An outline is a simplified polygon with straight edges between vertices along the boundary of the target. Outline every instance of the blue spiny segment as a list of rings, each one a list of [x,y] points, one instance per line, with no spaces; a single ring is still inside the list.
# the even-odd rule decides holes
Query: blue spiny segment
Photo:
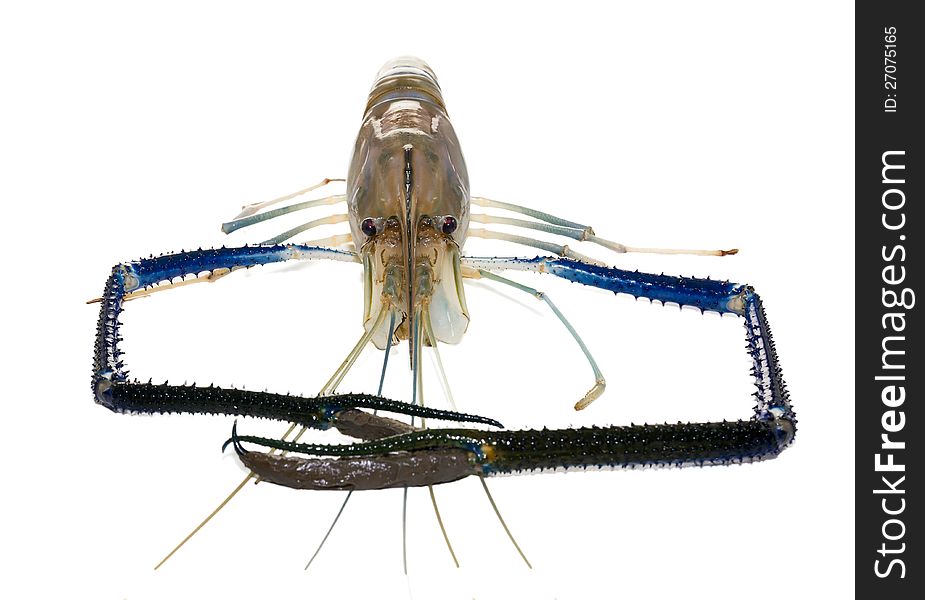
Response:
[[[337,260],[354,261],[353,253],[333,249],[298,245],[276,245],[272,246],[249,246],[230,248],[202,249],[158,256],[133,262],[121,266],[137,280],[135,287],[144,287],[186,276],[220,269],[245,268],[302,258],[327,258]],[[131,285],[127,285],[127,292],[135,288]]]
[[[92,388],[97,402],[116,412],[165,413],[205,413],[250,416],[282,420],[306,426],[327,429],[332,423],[332,418],[340,411],[357,408],[366,408],[441,420],[478,423],[501,427],[497,421],[477,416],[427,408],[365,394],[346,394],[309,399],[294,396],[216,387],[181,386],[130,381],[120,348],[120,319],[128,280],[136,288],[175,278],[217,269],[246,267],[299,258],[333,258],[337,260],[352,260],[352,254],[334,250],[304,246],[288,246],[228,248],[182,252],[115,266],[104,288],[94,349]]]
[[[94,350],[94,361],[92,386],[95,395],[101,381],[116,383],[125,381],[128,373],[121,358],[122,353],[118,346],[120,341],[119,328],[121,323],[118,319],[122,309],[124,289],[124,272],[120,269],[114,268],[113,272],[107,280],[101,300],[101,309],[97,327]]]
[[[745,294],[745,322],[748,352],[753,362],[752,373],[755,379],[756,393],[755,419],[775,424],[777,436],[787,445],[792,442],[796,432],[797,419],[791,405],[787,388],[783,378],[778,356],[760,297],[751,288],[747,288]]]
[[[596,266],[564,258],[551,260],[546,259],[546,268],[549,273],[565,279],[618,293],[625,293],[663,302],[673,302],[683,306],[693,306],[704,311],[709,310],[721,313],[734,312],[730,304],[741,292],[743,286],[715,280],[653,274]]]
[[[742,315],[741,297],[745,286],[725,281],[647,273],[594,265],[571,259],[538,256],[534,258],[466,258],[465,264],[490,271],[500,268],[548,273],[570,281],[619,293],[624,293],[665,303],[671,302],[684,306],[692,306],[704,311],[712,311]]]

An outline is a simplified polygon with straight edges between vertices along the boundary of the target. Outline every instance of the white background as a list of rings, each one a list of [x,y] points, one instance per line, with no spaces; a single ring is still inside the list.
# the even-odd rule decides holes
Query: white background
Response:
[[[0,19],[0,182],[4,206],[3,299],[4,492],[2,566],[6,597],[167,598],[208,597],[559,598],[647,597],[721,598],[846,597],[853,583],[853,16],[844,2],[783,2],[766,9],[734,2],[590,4],[471,2],[450,11],[431,1],[330,6],[157,3],[145,7],[95,3],[4,7]],[[244,475],[233,455],[218,452],[233,419],[221,417],[130,417],[111,414],[93,402],[88,385],[97,311],[83,302],[98,295],[113,263],[163,251],[264,239],[257,232],[223,240],[217,226],[244,204],[283,195],[328,176],[343,176],[369,87],[381,62],[400,54],[418,54],[435,68],[468,161],[473,193],[532,206],[594,225],[599,234],[633,245],[742,248],[740,255],[722,259],[614,255],[581,248],[622,267],[748,281],[762,293],[800,422],[796,444],[774,461],[741,467],[509,477],[490,481],[496,499],[535,569],[528,571],[505,538],[475,479],[435,488],[462,569],[452,567],[425,490],[411,490],[409,511],[409,578],[401,573],[401,491],[357,493],[311,571],[301,570],[336,512],[344,494],[299,492],[267,485],[251,486],[160,570],[153,567]],[[471,328],[462,344],[442,351],[459,408],[496,417],[512,428],[748,418],[751,392],[740,320],[657,306],[527,274],[518,279],[549,292],[590,345],[610,382],[607,394],[583,414],[570,408],[591,382],[590,371],[564,330],[531,297],[482,283],[468,287]],[[317,264],[294,268],[260,269],[130,304],[124,316],[128,365],[136,376],[315,394],[360,334],[361,285],[358,266]],[[341,390],[374,392],[382,353],[369,350]],[[395,349],[386,395],[410,399],[405,346]],[[467,244],[469,254],[534,255],[528,248]],[[428,361],[427,403],[445,406]],[[244,421],[242,430],[279,434],[282,425]]]

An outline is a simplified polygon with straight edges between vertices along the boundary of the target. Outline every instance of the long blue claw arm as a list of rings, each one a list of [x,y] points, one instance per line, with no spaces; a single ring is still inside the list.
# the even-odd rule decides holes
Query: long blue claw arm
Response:
[[[221,269],[230,270],[291,260],[326,259],[354,261],[352,253],[325,248],[295,245],[282,245],[200,250],[163,255],[114,266],[103,293],[94,350],[94,364],[91,384],[96,402],[116,412],[163,413],[203,413],[261,417],[287,421],[324,430],[331,426],[336,415],[348,409],[365,408],[434,419],[478,423],[501,427],[500,423],[488,418],[427,408],[365,394],[344,394],[311,398],[225,388],[145,383],[131,380],[120,350],[120,318],[126,293],[150,287],[162,282]]]
[[[424,430],[361,443],[340,445],[304,444],[233,434],[232,441],[240,453],[244,442],[317,456],[357,457],[379,457],[404,452],[410,453],[463,450],[482,475],[561,468],[711,465],[748,462],[773,458],[791,444],[796,432],[796,422],[761,299],[751,286],[714,280],[651,274],[597,266],[562,258],[539,257],[532,259],[490,258],[465,258],[465,265],[484,270],[521,270],[552,274],[573,282],[668,303],[743,316],[756,389],[754,413],[750,420],[716,422],[618,426],[555,430],[504,431],[490,432],[468,429]]]
[[[485,258],[465,257],[464,262],[468,266],[489,271],[516,270],[551,274],[569,281],[618,293],[626,293],[637,298],[642,297],[663,302],[695,307],[701,310],[744,315],[741,294],[747,286],[724,281],[639,272],[589,264],[565,258],[538,257],[532,258]]]

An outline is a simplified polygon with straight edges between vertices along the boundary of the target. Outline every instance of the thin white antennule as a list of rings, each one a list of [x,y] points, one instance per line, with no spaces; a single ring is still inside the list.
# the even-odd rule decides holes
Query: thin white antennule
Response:
[[[457,568],[459,569],[460,565],[449,538],[442,519],[437,503],[434,490],[432,485],[428,485],[428,490],[436,518],[441,532],[444,538],[446,545]]]
[[[404,487],[403,490],[402,513],[402,548],[403,570],[405,576],[408,576],[407,555],[407,507],[408,487]]]
[[[157,570],[164,564],[214,517],[239,493],[249,481],[256,476],[251,472],[247,477],[245,477],[225,499],[204,519],[185,537],[153,568]]]
[[[446,398],[451,410],[458,411],[453,397],[438,349],[438,344],[434,335],[428,313],[428,318],[424,321],[425,332],[430,343],[436,363],[440,382]]]
[[[505,532],[528,568],[533,569],[532,565],[525,555],[508,527],[497,506],[490,491],[483,475],[478,475],[486,495],[495,513]]]
[[[388,311],[381,310],[373,326],[361,336],[357,343],[332,376],[318,394],[320,395],[332,394],[355,363],[365,347],[370,341],[377,330],[380,328],[384,321]]]
[[[307,563],[304,569],[307,571],[315,559],[320,553],[323,547],[337,523],[352,496],[353,490],[349,490],[341,506],[326,533],[313,554]],[[390,346],[385,349],[382,369],[379,383],[376,395],[381,397],[385,378],[389,361]],[[389,333],[387,339],[391,341],[394,335],[396,319],[396,314],[394,310],[390,310]]]
[[[432,335],[429,316],[429,313],[424,322],[427,334],[432,346],[439,367],[438,370],[442,385],[452,410],[456,411],[457,409],[451,393],[448,381],[440,359],[436,341]],[[490,503],[505,532],[519,554],[524,561],[528,568],[532,569],[532,565],[526,557],[504,520],[492,496],[483,476],[479,475],[483,488]],[[444,530],[444,536],[449,546],[449,541]],[[438,513],[438,520],[442,527],[442,522]],[[434,499],[434,506],[436,511],[436,503]],[[452,548],[450,550],[452,554]]]
[[[445,528],[436,500],[432,485],[427,486],[436,518],[447,547],[454,562],[458,569],[460,565]],[[422,314],[421,325],[423,329],[423,334],[427,336],[428,341],[434,349],[436,349],[437,341],[432,332],[432,326],[430,322],[430,315],[429,310],[425,309]],[[418,368],[417,376],[418,378],[418,401],[420,406],[424,407],[423,382],[422,368]],[[420,351],[421,341],[419,338],[417,356],[420,357]],[[426,421],[422,416],[422,427],[426,427]]]
[[[303,569],[307,571],[315,559],[320,554],[321,550],[334,528],[352,496],[353,490],[349,490],[341,506],[331,524],[317,548]]]
[[[411,353],[412,383],[412,404],[418,404],[423,395],[420,361],[422,338],[422,319],[424,314],[418,310],[412,320],[413,328],[410,341]],[[408,486],[403,489],[402,514],[402,554],[404,575],[408,575],[407,550],[407,510]],[[414,427],[414,419],[412,415],[410,423]],[[426,427],[426,423],[422,417],[422,427]],[[454,553],[451,547],[450,552]]]

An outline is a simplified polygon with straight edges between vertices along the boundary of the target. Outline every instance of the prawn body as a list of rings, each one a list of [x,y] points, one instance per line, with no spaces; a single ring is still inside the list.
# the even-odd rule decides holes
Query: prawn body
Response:
[[[469,179],[458,139],[448,117],[437,80],[430,68],[417,58],[401,58],[387,63],[380,71],[371,92],[348,172],[346,193],[351,234],[364,269],[364,327],[368,331],[381,322],[371,339],[380,350],[389,347],[387,324],[379,317],[382,311],[394,311],[398,317],[396,338],[412,340],[419,320],[427,317],[434,338],[428,342],[459,343],[469,323],[461,275],[460,250],[469,229]]]

